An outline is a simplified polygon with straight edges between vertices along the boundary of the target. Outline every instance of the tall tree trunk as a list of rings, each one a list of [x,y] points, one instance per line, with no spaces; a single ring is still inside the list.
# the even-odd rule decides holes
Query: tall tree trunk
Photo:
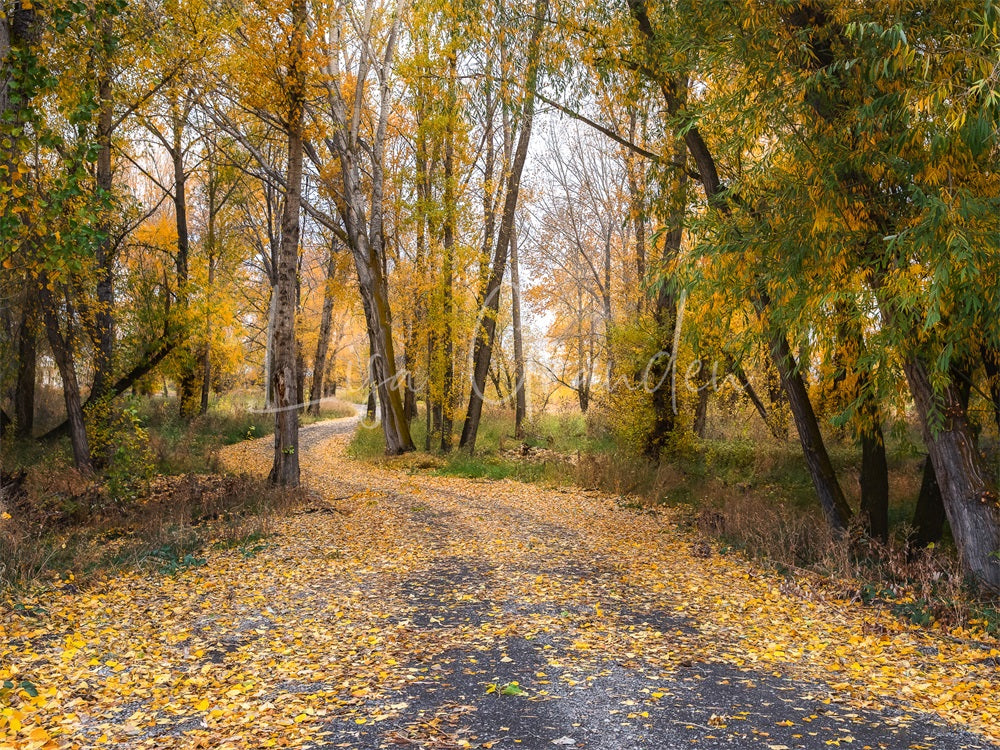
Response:
[[[636,296],[636,311],[639,316],[644,311],[646,295],[641,291],[646,289],[647,280],[646,257],[646,228],[645,207],[646,199],[640,181],[643,169],[641,160],[629,152],[626,157],[626,170],[630,204],[630,211],[634,235],[636,272],[639,292]],[[629,107],[629,141],[637,144],[638,114],[638,107]]]
[[[648,458],[654,461],[658,460],[676,424],[674,396],[678,325],[678,303],[670,283],[662,283],[657,293],[653,311],[661,348],[647,364],[642,374],[643,386],[650,395],[653,414],[653,421],[642,450]],[[675,210],[671,228],[664,236],[663,263],[668,263],[680,252],[683,230],[681,225],[682,217]],[[678,191],[684,189],[682,179]]]
[[[219,177],[215,162],[215,146],[209,138],[207,191],[207,231],[205,241],[205,249],[208,267],[207,283],[205,293],[207,301],[205,316],[205,339],[202,354],[202,379],[200,412],[203,416],[208,412],[212,379],[212,357],[213,289],[215,281],[216,267],[219,259],[217,229],[218,216],[223,204],[233,195],[233,189],[219,199]]]
[[[320,416],[321,408],[322,388],[326,370],[326,362],[332,330],[333,307],[334,301],[333,286],[336,275],[336,243],[335,239],[330,251],[324,288],[324,296],[317,347],[314,360],[313,375],[310,390],[308,412],[316,417]]]
[[[424,450],[429,453],[431,449],[432,434],[434,429],[433,418],[434,408],[430,374],[432,369],[434,354],[432,333],[428,330],[426,357],[426,366],[427,376],[425,379],[425,387],[424,391],[425,399],[425,435]]]
[[[454,347],[452,336],[454,256],[455,248],[455,214],[454,133],[457,102],[455,87],[457,57],[453,52],[449,58],[448,111],[444,145],[444,207],[442,269],[442,309],[441,354],[443,366],[442,392],[441,451],[450,452],[453,441],[453,411],[455,407],[453,390],[454,372]]]
[[[409,424],[417,415],[416,371],[422,331],[430,336],[427,314],[428,304],[427,299],[431,285],[427,276],[428,254],[427,246],[429,201],[428,172],[429,172],[427,139],[424,126],[426,115],[422,100],[418,104],[416,113],[417,127],[415,162],[415,187],[417,202],[415,209],[416,219],[416,244],[415,275],[419,287],[416,292],[410,325],[404,351],[404,362],[407,369],[404,404],[404,417]],[[425,379],[425,407],[429,419],[430,409],[431,349],[427,347],[428,358]],[[430,433],[429,424],[425,442],[425,450],[429,450]]]
[[[867,533],[872,537],[884,543],[888,542],[889,524],[888,516],[889,502],[889,489],[888,464],[880,410],[874,395],[868,392],[867,383],[870,377],[869,372],[860,373],[859,384],[861,402],[859,411],[862,422],[860,437],[862,460],[859,478],[860,499],[860,511]]]
[[[189,268],[190,246],[186,199],[186,173],[184,163],[183,129],[185,125],[184,118],[180,113],[181,106],[176,100],[173,104],[173,134],[171,154],[174,177],[173,199],[177,240],[177,253],[175,262],[177,290],[177,306],[182,319],[181,325],[186,327],[189,307]],[[178,406],[181,417],[189,418],[197,414],[199,405],[196,401],[196,378],[195,356],[188,343],[182,346],[178,390]]]
[[[215,279],[216,265],[217,261],[213,250],[214,246],[214,218],[210,213],[209,222],[208,243],[209,248],[208,259],[208,272],[206,290],[206,295],[209,300],[206,311],[205,340],[202,355],[202,380],[200,410],[200,414],[205,415],[208,410],[210,397],[212,377],[211,367],[212,357],[212,347],[211,342],[212,328],[211,297]]]
[[[292,0],[291,7],[292,30],[285,90],[288,99],[286,192],[281,223],[281,243],[276,272],[277,277],[274,338],[274,358],[271,385],[275,414],[274,460],[269,478],[272,483],[284,486],[298,486],[300,479],[298,428],[299,395],[297,391],[296,345],[295,324],[297,301],[297,279],[303,150],[302,128],[305,97],[305,71],[302,67],[307,19],[307,0]]]
[[[401,1],[396,7],[382,59],[376,62],[365,56],[365,70],[373,64],[379,65],[380,106],[373,142],[363,148],[357,128],[361,118],[361,97],[351,103],[351,113],[338,83],[339,71],[333,61],[328,71],[334,83],[327,86],[328,100],[336,127],[329,141],[340,161],[343,199],[339,204],[345,230],[354,259],[368,328],[373,344],[375,378],[386,450],[390,456],[414,450],[398,381],[392,332],[392,321],[385,270],[384,203],[385,177],[384,173],[385,141],[390,110],[390,71],[395,52],[400,21]],[[370,155],[370,215],[366,218],[366,205],[361,160],[363,152]],[[363,86],[363,76],[356,83]]]
[[[515,373],[514,377],[515,399],[515,438],[520,439],[524,438],[524,428],[523,424],[526,417],[525,363],[524,358],[521,313],[521,298],[517,231],[511,233],[510,257],[512,301],[512,325]]]
[[[888,466],[883,433],[879,424],[861,434],[862,461],[859,479],[861,499],[860,512],[870,536],[884,543],[888,541],[888,517],[889,495]]]
[[[614,393],[615,367],[614,349],[612,345],[613,329],[613,313],[611,293],[611,272],[612,260],[611,235],[609,231],[605,238],[603,261],[603,281],[601,288],[605,334],[607,392]]]
[[[98,82],[98,104],[96,182],[97,195],[107,205],[100,207],[101,217],[98,222],[99,240],[96,247],[97,282],[96,287],[94,375],[90,394],[99,398],[105,395],[112,376],[114,353],[114,291],[113,287],[115,254],[110,215],[113,186],[113,178],[111,154],[114,123],[113,92],[110,74],[105,69]],[[104,34],[106,41],[110,36],[110,21],[105,20]]]
[[[72,328],[73,312],[67,297],[67,305],[64,312],[67,328],[65,335],[61,330],[60,321],[60,312],[56,308],[55,302],[47,286],[47,280],[43,277],[40,284],[39,301],[42,307],[48,341],[61,377],[75,467],[85,474],[93,473],[93,466],[86,429],[73,351],[73,332]]]
[[[25,67],[32,64],[33,55],[28,54],[36,44],[39,27],[37,10],[29,3],[16,3],[6,8],[0,19],[0,135],[7,135],[23,127],[23,114],[30,105],[31,88]],[[28,280],[22,302],[17,348],[18,367],[14,396],[14,413],[15,435],[20,438],[31,438],[33,430],[36,362],[37,358],[37,332],[34,319],[36,314],[33,284]],[[15,165],[18,159],[18,138],[9,138],[0,161],[0,165],[8,177],[3,185],[4,189],[11,188],[14,180],[10,176],[16,174]],[[19,101],[11,102],[11,92],[17,87]]]
[[[915,532],[913,542],[918,546],[923,547],[941,540],[943,536],[944,524],[947,518],[941,492],[934,470],[933,464],[928,456],[923,465],[921,487],[914,513],[912,524]],[[954,367],[950,375],[957,386],[961,408],[967,411],[971,394],[971,382],[962,368]]]
[[[368,394],[366,404],[366,419],[371,425],[376,418],[377,401],[376,400],[376,384],[377,382],[376,367],[377,356],[376,351],[377,346],[373,332],[369,329],[368,333],[369,345],[369,351],[367,372],[368,382]]]
[[[804,382],[797,368],[796,363],[784,334],[778,333],[772,335],[770,343],[771,355],[782,382],[796,426],[805,459],[823,510],[831,526],[837,530],[845,530],[852,514],[838,481],[828,453]]]
[[[271,280],[271,289],[268,313],[268,321],[266,337],[264,370],[265,382],[265,408],[271,410],[274,406],[271,384],[274,370],[274,352],[275,344],[274,339],[277,320],[278,286],[276,277]],[[277,265],[277,255],[275,259]]]
[[[534,93],[538,83],[539,75],[541,38],[548,13],[548,0],[536,0],[533,26],[527,52],[526,82],[518,140],[507,181],[503,211],[490,274],[483,294],[481,320],[475,334],[473,361],[473,377],[469,403],[459,445],[471,453],[474,449],[482,412],[486,384],[496,333],[500,289],[505,271],[511,234],[514,230],[514,222],[521,177],[530,141],[535,99]]]
[[[643,387],[650,395],[654,421],[644,441],[643,452],[650,460],[657,461],[676,425],[675,383],[679,338],[678,302],[671,279],[660,279],[652,309],[660,350],[648,363],[641,374]],[[674,177],[670,199],[670,229],[665,233],[660,265],[663,272],[671,266],[680,252],[683,236],[683,224],[687,207],[688,187],[687,174],[680,167]],[[683,165],[687,159],[686,147],[678,139],[674,146],[674,161]]]
[[[403,404],[404,418],[409,424],[417,417],[417,398],[415,373],[416,361],[416,347],[415,322],[411,320],[410,324],[407,328],[407,334],[403,353],[405,373]]]
[[[34,419],[35,389],[37,354],[36,348],[37,338],[34,321],[35,309],[34,295],[30,287],[23,299],[18,337],[18,368],[15,386],[14,403],[15,437],[26,439],[31,438],[33,433]]]
[[[944,504],[945,511],[964,566],[981,583],[994,590],[1000,590],[1000,561],[995,554],[1000,548],[1000,513],[997,490],[977,446],[959,388],[954,382],[936,393],[926,366],[919,356],[912,355],[904,360],[904,371],[919,414],[924,437]]]
[[[414,449],[409,432],[409,425],[403,414],[402,400],[396,374],[394,349],[391,332],[391,320],[385,283],[380,262],[370,246],[364,233],[354,232],[351,244],[354,252],[367,325],[372,338],[374,367],[374,386],[377,391],[386,449],[389,455],[396,455]],[[347,226],[356,226],[355,222],[349,221]]]

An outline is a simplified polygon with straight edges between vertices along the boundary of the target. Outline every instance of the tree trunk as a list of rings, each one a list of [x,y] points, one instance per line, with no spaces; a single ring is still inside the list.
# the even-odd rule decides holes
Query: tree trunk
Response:
[[[376,381],[375,364],[377,355],[375,354],[376,346],[373,334],[369,330],[369,342],[368,373],[369,386],[368,395],[366,403],[366,419],[371,425],[376,418],[376,413],[377,405],[375,392],[376,390]]]
[[[515,439],[524,439],[524,428],[523,424],[526,417],[525,364],[524,359],[521,314],[521,299],[517,233],[511,233],[510,257],[511,274],[513,342],[515,365],[514,385],[515,393]]]
[[[417,128],[415,162],[415,190],[416,194],[415,219],[417,224],[415,234],[416,251],[415,274],[419,286],[415,296],[411,322],[404,347],[404,362],[407,370],[404,403],[404,417],[409,425],[417,416],[417,399],[415,375],[419,353],[421,331],[425,332],[429,339],[427,315],[428,304],[427,299],[431,285],[427,276],[428,252],[427,247],[429,200],[427,139],[424,130],[425,112],[422,101],[418,103],[416,114]],[[428,419],[430,412],[431,349],[427,347],[428,358],[425,379],[425,403]],[[425,450],[429,450],[430,433],[429,422],[425,442]]]
[[[535,96],[539,75],[541,38],[548,10],[548,0],[536,0],[533,26],[527,54],[526,82],[519,136],[506,187],[503,211],[490,274],[483,295],[481,319],[476,329],[473,358],[473,377],[469,403],[459,446],[473,453],[481,417],[486,385],[496,332],[500,290],[505,270],[510,240],[512,234],[522,172],[526,158],[531,135]]]
[[[766,408],[750,382],[746,373],[740,364],[730,359],[730,368],[757,412],[773,436],[777,439],[784,440],[785,436],[781,435],[771,421]]]
[[[374,386],[377,391],[384,436],[386,441],[386,450],[389,455],[397,455],[414,449],[409,432],[409,425],[403,414],[402,400],[397,380],[387,292],[378,257],[368,243],[367,236],[359,231],[352,234],[352,251],[355,257],[366,320],[373,347],[374,375]],[[348,226],[357,226],[352,221]]]
[[[37,339],[34,324],[35,307],[33,295],[30,288],[23,301],[20,325],[18,333],[18,367],[14,398],[15,436],[22,439],[30,439],[33,433],[37,352],[36,347]]]
[[[941,491],[936,478],[932,462],[929,456],[924,461],[922,472],[922,481],[912,522],[914,529],[912,543],[918,547],[925,547],[942,539],[946,517]]]
[[[33,55],[28,54],[15,61],[11,60],[11,54],[30,50],[37,44],[39,27],[37,11],[29,3],[15,3],[6,8],[0,19],[0,126],[4,135],[23,127],[23,115],[30,102],[30,90],[24,90],[26,79],[30,79],[23,67],[32,64]],[[14,415],[15,437],[31,438],[33,430],[36,363],[37,359],[37,334],[34,319],[36,313],[33,286],[29,281],[23,298],[18,339],[18,367],[14,397]],[[0,164],[8,176],[3,188],[11,187],[19,150],[16,137],[8,140]],[[21,89],[17,92],[21,101],[11,103],[11,93],[19,78]]]
[[[210,150],[207,190],[208,195],[206,249],[208,268],[206,295],[208,301],[206,305],[205,338],[202,356],[202,381],[200,411],[202,415],[207,414],[211,390],[212,332],[212,291],[215,279],[217,260],[217,218],[221,207],[218,197],[218,179]],[[221,200],[223,204],[232,192]]]
[[[409,424],[417,417],[417,402],[416,381],[414,375],[414,371],[416,363],[415,358],[416,337],[409,334],[404,345],[404,360],[405,376],[403,409],[404,407],[404,418]]]
[[[46,287],[47,281],[43,276],[39,296],[39,300],[42,307],[48,341],[61,377],[75,467],[84,474],[92,474],[93,468],[73,353],[72,310],[68,303],[64,314],[67,322],[67,331],[64,336],[60,326],[60,317],[51,294]]]
[[[336,274],[336,248],[335,243],[331,248],[324,288],[324,298],[319,332],[313,370],[313,376],[310,391],[308,413],[318,417],[321,411],[322,387],[326,370],[326,362],[332,330],[333,306],[334,302],[333,285]]]
[[[450,452],[453,441],[453,411],[455,407],[453,390],[454,372],[454,349],[452,328],[456,206],[454,164],[454,133],[457,102],[455,88],[457,56],[452,52],[449,62],[448,98],[449,108],[444,146],[444,206],[442,272],[442,327],[441,336],[443,368],[442,393],[441,448],[443,452]]]
[[[819,425],[812,407],[805,384],[797,370],[795,361],[784,333],[772,335],[770,346],[773,361],[779,374],[796,426],[805,459],[817,494],[828,521],[835,530],[841,531],[845,530],[852,514],[838,481],[823,440]]]
[[[277,301],[275,307],[274,356],[271,388],[275,414],[274,460],[269,478],[272,483],[283,486],[298,486],[300,479],[298,432],[299,395],[297,389],[295,318],[297,303],[297,279],[303,148],[302,134],[305,93],[305,72],[302,68],[307,19],[306,0],[292,0],[291,17],[293,25],[285,90],[288,98],[286,191],[281,224],[281,243],[276,271],[277,283]]]
[[[872,429],[861,433],[862,461],[859,479],[861,500],[860,513],[863,518],[867,532],[871,537],[884,543],[888,542],[888,517],[889,495],[888,468],[883,432],[880,425],[875,425]]]
[[[201,416],[208,413],[211,388],[211,370],[212,352],[211,339],[212,329],[211,304],[206,306],[205,340],[202,355],[202,381],[200,411]],[[216,266],[216,259],[214,253],[210,250],[208,257],[208,273],[206,289],[206,295],[211,299],[212,289],[214,285]],[[214,248],[214,234],[213,219],[210,213],[209,226],[209,239],[208,244],[210,248]]]
[[[612,260],[611,235],[609,230],[605,238],[603,261],[603,282],[601,286],[605,340],[606,364],[606,386],[608,393],[613,393],[616,367],[612,344],[613,326],[613,312],[611,294],[611,272]]]
[[[105,71],[101,75],[98,85],[98,105],[96,179],[96,188],[99,199],[107,204],[101,207],[101,217],[98,222],[99,240],[96,247],[97,282],[96,287],[94,375],[90,395],[99,398],[105,395],[112,376],[114,352],[114,245],[110,220],[110,205],[112,200],[113,178],[111,154],[114,117],[110,74]],[[103,33],[107,39],[110,34],[109,21],[105,20]]]
[[[946,513],[964,568],[989,589],[1000,590],[1000,561],[995,554],[1000,548],[1000,512],[996,487],[990,479],[990,472],[978,450],[959,388],[954,382],[936,394],[926,367],[917,356],[910,356],[904,362],[904,371],[920,417],[922,429],[943,501]]]
[[[918,546],[923,547],[940,541],[943,537],[944,525],[947,518],[941,493],[929,455],[924,462],[921,486],[912,523],[915,532],[913,542]],[[952,370],[952,376],[959,384],[958,390],[962,408],[967,410],[971,393],[971,383],[957,367]]]
[[[390,84],[389,67],[393,59],[400,20],[397,6],[380,66],[379,83],[381,102],[373,142],[362,148],[355,123],[361,120],[361,99],[352,102],[352,112],[348,114],[348,105],[336,83],[327,87],[331,112],[337,124],[330,141],[339,158],[342,184],[342,200],[338,204],[355,263],[367,325],[373,344],[375,379],[386,451],[391,456],[415,449],[405,416],[397,374],[392,333],[392,322],[385,271],[384,204],[385,177],[384,172],[385,141],[390,109]],[[366,222],[366,205],[363,182],[367,180],[360,161],[364,152],[370,155],[370,214]],[[336,77],[335,66],[329,70]]]
[[[186,199],[186,174],[184,163],[183,129],[185,124],[175,108],[173,126],[173,142],[171,153],[174,176],[173,199],[177,237],[176,275],[177,291],[177,303],[180,313],[182,326],[188,325],[187,314],[189,307],[189,267],[190,245]],[[190,345],[184,345],[181,352],[180,373],[178,385],[178,407],[181,418],[190,418],[198,413],[199,404],[196,400],[196,378],[195,356]],[[174,101],[174,108],[180,106]]]
[[[278,288],[276,277],[271,282],[271,291],[269,304],[267,333],[266,337],[264,371],[265,379],[265,409],[272,409],[274,404],[271,384],[274,368],[274,339],[277,316]],[[275,260],[275,267],[277,263],[277,256]]]
[[[635,242],[635,259],[638,288],[641,292],[636,295],[636,311],[639,316],[644,310],[646,283],[646,227],[645,208],[646,198],[640,183],[643,168],[641,160],[631,153],[626,156],[626,171],[630,202],[630,210]],[[638,107],[629,107],[629,141],[637,144]]]
[[[643,452],[650,460],[657,461],[676,425],[674,397],[676,357],[677,322],[677,301],[669,283],[662,283],[658,290],[653,311],[657,334],[660,338],[661,348],[648,362],[642,374],[642,386],[650,396],[653,415],[653,423],[644,443]],[[682,239],[681,217],[675,213],[673,227],[664,235],[663,261],[668,262],[679,252]]]

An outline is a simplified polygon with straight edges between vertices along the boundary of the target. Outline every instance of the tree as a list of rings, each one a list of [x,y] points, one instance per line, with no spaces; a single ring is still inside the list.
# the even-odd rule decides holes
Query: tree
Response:
[[[276,271],[276,292],[274,338],[274,359],[270,382],[275,420],[274,462],[269,477],[271,482],[284,486],[298,486],[300,477],[298,427],[298,410],[299,406],[295,332],[301,184],[302,180],[304,115],[306,99],[306,65],[304,49],[306,42],[308,15],[306,0],[290,0],[291,26],[288,33],[287,73],[285,77],[287,150],[285,192],[281,223],[281,242]]]
[[[502,216],[495,245],[490,272],[481,296],[480,330],[475,333],[472,386],[459,446],[470,452],[474,451],[485,395],[486,380],[489,372],[497,324],[496,319],[500,302],[500,291],[507,264],[507,256],[512,236],[521,178],[530,141],[535,102],[535,90],[539,84],[541,69],[541,39],[548,10],[548,0],[537,0],[533,12],[533,21],[527,47],[524,92],[520,112],[518,137],[506,182]]]
[[[391,315],[385,269],[384,174],[385,145],[391,101],[390,77],[400,26],[400,6],[394,8],[380,57],[374,51],[375,3],[367,0],[362,18],[354,18],[352,8],[346,3],[339,4],[336,24],[330,31],[330,45],[326,51],[325,75],[326,112],[333,130],[324,140],[329,152],[339,161],[339,173],[326,189],[336,200],[343,224],[344,238],[353,255],[372,346],[375,384],[379,395],[380,417],[388,453],[392,455],[414,450],[397,377]],[[366,142],[361,131],[371,74],[377,79],[378,103],[370,142]],[[348,20],[360,33],[355,55],[348,53]],[[371,176],[370,193],[365,190],[363,176],[367,169]],[[351,99],[346,93],[349,80],[354,83]]]

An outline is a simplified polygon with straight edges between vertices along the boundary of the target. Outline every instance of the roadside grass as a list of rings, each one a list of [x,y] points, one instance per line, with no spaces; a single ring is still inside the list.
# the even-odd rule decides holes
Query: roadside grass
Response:
[[[380,426],[376,425],[357,430],[348,447],[348,454],[357,459],[382,463],[399,468],[429,471],[437,475],[498,480],[509,479],[555,485],[572,483],[575,479],[573,464],[579,454],[592,444],[585,418],[578,413],[548,414],[525,425],[525,438],[514,438],[514,420],[511,414],[498,410],[484,410],[474,453],[470,454],[457,446],[461,424],[457,422],[452,450],[444,453],[440,448],[440,433],[434,432],[428,445],[426,421],[422,416],[411,423],[411,436],[418,450],[416,454],[394,457],[385,456],[385,442]]]
[[[4,488],[0,526],[0,589],[8,591],[8,598],[38,586],[78,584],[119,570],[139,569],[167,575],[204,563],[201,553],[210,547],[254,550],[270,532],[274,519],[300,500],[302,493],[272,487],[262,478],[240,475],[162,477],[154,479],[144,496],[128,503],[110,503],[95,481],[79,476],[68,463],[53,463],[44,470],[21,475]]]

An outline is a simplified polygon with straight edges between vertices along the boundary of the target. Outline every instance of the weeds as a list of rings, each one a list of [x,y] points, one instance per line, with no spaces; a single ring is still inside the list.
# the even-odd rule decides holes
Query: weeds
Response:
[[[114,569],[139,568],[170,575],[203,563],[202,551],[209,546],[239,549],[245,555],[257,554],[270,530],[273,518],[300,500],[298,492],[271,487],[263,479],[247,476],[202,476],[160,477],[153,480],[148,495],[129,505],[111,505],[93,501],[94,486],[63,468],[40,479],[26,474],[18,480],[5,477],[3,503],[5,519],[0,520],[0,587],[25,588],[43,580],[79,581]]]

